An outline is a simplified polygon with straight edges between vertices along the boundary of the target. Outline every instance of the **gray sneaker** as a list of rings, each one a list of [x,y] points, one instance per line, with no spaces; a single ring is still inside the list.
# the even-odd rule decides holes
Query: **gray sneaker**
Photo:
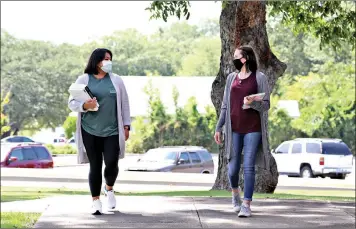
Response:
[[[241,209],[238,215],[238,217],[250,217],[251,215],[251,209],[250,207],[245,205],[246,204],[242,204],[241,207]]]
[[[233,211],[238,212],[236,213],[240,212],[241,208],[241,205],[242,203],[240,195],[241,191],[240,186],[238,189],[238,193],[233,193],[232,196]]]

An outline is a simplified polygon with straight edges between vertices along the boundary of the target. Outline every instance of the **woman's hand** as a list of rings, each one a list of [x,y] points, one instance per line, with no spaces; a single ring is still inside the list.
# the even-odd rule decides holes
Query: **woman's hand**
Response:
[[[250,105],[254,100],[255,99],[248,96],[247,96],[245,97],[244,98],[244,104],[246,105]]]
[[[129,138],[129,129],[125,127],[124,131],[125,133],[125,140],[126,142]]]
[[[216,143],[219,144],[221,144],[221,140],[220,142],[221,136],[221,132],[215,132],[214,138]]]
[[[125,129],[125,141],[127,141],[129,137],[129,130]]]
[[[83,107],[85,110],[92,109],[96,108],[97,104],[97,101],[95,96],[93,99],[90,99],[84,103]]]

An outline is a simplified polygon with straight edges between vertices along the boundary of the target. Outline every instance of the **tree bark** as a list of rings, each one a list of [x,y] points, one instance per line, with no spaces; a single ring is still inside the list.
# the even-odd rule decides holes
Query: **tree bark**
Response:
[[[211,98],[218,116],[219,116],[227,75],[236,70],[232,62],[233,54],[236,48],[241,45],[250,45],[254,50],[259,63],[259,69],[267,76],[270,90],[271,92],[277,80],[285,71],[286,65],[277,59],[270,49],[266,28],[266,3],[262,1],[233,1],[227,2],[221,13],[220,20],[221,55],[219,72],[212,86]],[[271,153],[269,153],[268,158],[270,167],[264,170],[256,168],[256,174],[255,191],[265,193],[273,193],[278,183],[278,172],[276,163]],[[215,183],[212,189],[219,189],[230,190],[230,187],[227,174],[227,166],[228,162],[225,154],[224,143],[219,148],[219,156],[218,171]],[[240,185],[243,190],[243,173],[240,171]],[[261,124],[267,127],[267,123]]]

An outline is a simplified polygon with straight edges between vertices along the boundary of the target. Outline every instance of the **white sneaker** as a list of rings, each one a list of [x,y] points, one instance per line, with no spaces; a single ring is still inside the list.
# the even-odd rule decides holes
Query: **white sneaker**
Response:
[[[95,199],[97,200],[93,200],[92,207],[92,214],[95,215],[101,215],[102,213],[102,204],[100,200],[101,199]]]
[[[248,206],[244,204],[242,204],[241,207],[241,209],[238,215],[238,217],[250,217],[252,215],[250,206]]]
[[[110,211],[110,209],[115,209],[116,207],[116,199],[114,190],[107,191],[105,186],[104,188],[104,195],[106,196],[107,202],[107,207]]]

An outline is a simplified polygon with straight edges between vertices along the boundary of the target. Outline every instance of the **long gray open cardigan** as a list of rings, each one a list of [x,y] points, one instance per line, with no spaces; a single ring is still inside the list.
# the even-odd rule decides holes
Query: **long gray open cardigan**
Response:
[[[110,73],[110,78],[116,91],[117,97],[117,111],[118,129],[119,133],[118,138],[120,149],[117,153],[119,154],[119,159],[123,159],[125,156],[125,142],[124,125],[131,125],[130,110],[128,95],[123,81],[120,76]],[[84,164],[89,162],[83,142],[81,130],[81,113],[86,112],[83,108],[83,102],[78,101],[74,99],[70,96],[68,100],[68,106],[70,110],[77,113],[76,129],[75,138],[78,153],[77,156],[77,160],[78,164]],[[79,76],[75,83],[88,85],[89,79],[88,74],[84,74]]]
[[[262,101],[253,101],[249,106],[259,112],[261,120],[262,140],[262,150],[259,150],[256,156],[256,165],[261,168],[265,169],[269,168],[269,160],[267,160],[269,151],[267,131],[264,129],[268,127],[264,125],[268,119],[268,111],[270,107],[270,96],[267,79],[265,75],[261,72],[257,72],[256,77],[258,88],[258,93],[266,93]],[[218,122],[217,121],[216,130],[218,132],[222,132],[224,129],[225,149],[226,156],[229,162],[231,157],[231,152],[233,151],[232,132],[231,124],[230,107],[230,99],[231,87],[238,73],[234,72],[229,74],[227,78],[221,110]]]

